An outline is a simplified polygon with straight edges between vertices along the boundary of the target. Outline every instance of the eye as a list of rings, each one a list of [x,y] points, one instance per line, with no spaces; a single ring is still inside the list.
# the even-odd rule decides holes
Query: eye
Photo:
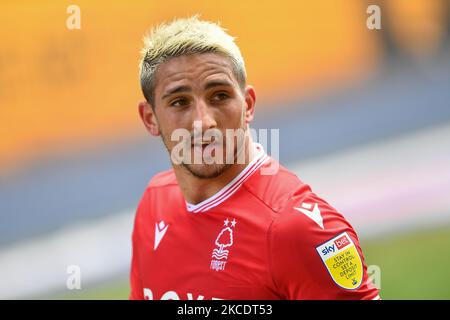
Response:
[[[221,92],[214,94],[212,98],[213,101],[218,102],[228,99],[230,97],[229,94],[228,94],[224,92]]]
[[[183,98],[180,98],[175,100],[170,103],[170,106],[175,107],[181,107],[185,106],[189,104],[189,101],[187,99]]]

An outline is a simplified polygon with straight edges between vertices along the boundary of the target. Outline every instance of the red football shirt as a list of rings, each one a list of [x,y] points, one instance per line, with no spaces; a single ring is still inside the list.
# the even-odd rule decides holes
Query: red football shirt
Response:
[[[196,205],[188,204],[185,200],[172,170],[160,173],[150,181],[137,210],[132,238],[133,250],[130,279],[131,283],[130,299],[350,299],[379,299],[378,291],[369,279],[357,235],[345,218],[293,174],[264,153],[259,145],[259,154],[235,179],[215,195]],[[275,174],[265,174],[272,169],[279,166]]]

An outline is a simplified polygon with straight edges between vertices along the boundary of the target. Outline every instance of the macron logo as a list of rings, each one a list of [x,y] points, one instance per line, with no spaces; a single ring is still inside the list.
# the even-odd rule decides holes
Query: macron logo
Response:
[[[165,225],[164,221],[162,221],[158,223],[155,223],[155,235],[154,250],[156,250],[158,246],[165,234],[169,226],[170,225]]]
[[[293,208],[301,212],[307,216],[315,222],[323,229],[324,229],[323,220],[317,203],[315,204],[313,209],[311,211],[312,205],[313,204],[306,203],[302,203],[300,208],[295,207]]]

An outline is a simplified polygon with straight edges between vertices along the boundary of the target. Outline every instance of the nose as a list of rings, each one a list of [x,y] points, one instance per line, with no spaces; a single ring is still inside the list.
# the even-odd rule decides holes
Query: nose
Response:
[[[192,129],[201,127],[203,133],[204,132],[209,129],[217,127],[217,123],[214,117],[213,111],[203,99],[196,101],[193,113],[192,125]],[[201,126],[198,125],[201,124]]]

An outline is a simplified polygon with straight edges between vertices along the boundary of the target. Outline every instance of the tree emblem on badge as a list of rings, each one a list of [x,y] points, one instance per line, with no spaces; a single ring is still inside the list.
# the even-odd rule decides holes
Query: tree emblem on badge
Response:
[[[218,260],[227,259],[228,257],[229,251],[230,250],[224,249],[233,245],[233,232],[232,228],[236,226],[236,222],[234,219],[231,223],[231,227],[227,226],[229,222],[227,218],[224,222],[224,227],[216,238],[215,243],[218,248],[213,249],[212,257]]]
[[[231,228],[227,227],[223,229],[218,236],[215,242],[216,245],[219,246],[219,252],[223,252],[224,251],[223,248],[230,247],[233,243],[233,232]]]

